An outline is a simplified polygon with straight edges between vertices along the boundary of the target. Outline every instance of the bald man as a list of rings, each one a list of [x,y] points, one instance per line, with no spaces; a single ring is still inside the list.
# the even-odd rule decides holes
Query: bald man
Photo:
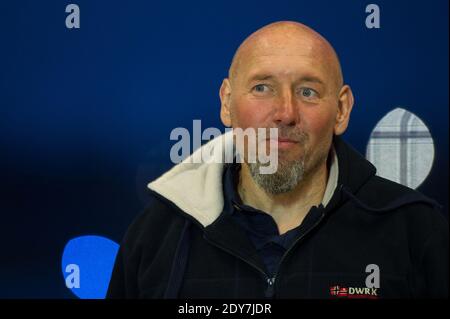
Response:
[[[328,41],[315,31],[300,23],[284,21],[270,24],[256,31],[241,44],[233,57],[228,76],[220,86],[221,120],[225,126],[233,128],[233,132],[216,138],[201,148],[223,155],[228,147],[236,149],[236,130],[241,129],[277,129],[277,138],[258,139],[258,149],[274,148],[277,152],[277,170],[267,175],[261,172],[262,162],[249,160],[247,143],[232,163],[221,164],[206,162],[191,164],[187,161],[177,165],[149,185],[151,200],[144,212],[130,226],[122,242],[116,261],[108,292],[110,298],[413,298],[448,296],[448,224],[439,211],[440,207],[436,202],[411,189],[376,176],[376,168],[340,138],[347,128],[354,100],[351,88],[344,83],[338,56]]]

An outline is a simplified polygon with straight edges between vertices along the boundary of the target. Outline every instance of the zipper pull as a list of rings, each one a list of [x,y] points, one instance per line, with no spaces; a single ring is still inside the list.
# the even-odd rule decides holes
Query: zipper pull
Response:
[[[266,279],[267,287],[265,293],[265,297],[268,298],[273,298],[274,296],[274,291],[275,277],[271,277],[273,278],[268,278]]]

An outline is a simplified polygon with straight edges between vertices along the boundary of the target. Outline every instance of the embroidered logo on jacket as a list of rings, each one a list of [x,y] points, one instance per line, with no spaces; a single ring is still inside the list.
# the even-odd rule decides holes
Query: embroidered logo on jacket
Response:
[[[367,287],[349,287],[337,285],[332,285],[329,290],[330,294],[333,298],[364,298],[375,299],[379,298],[378,291],[380,287],[380,271],[378,265],[374,264],[370,264],[365,267],[365,272],[370,274],[366,278],[365,283]]]
[[[334,286],[330,286],[330,293],[332,297],[339,298],[361,298],[376,299],[379,297],[378,294],[378,289],[376,288],[358,287],[342,287],[338,285]]]

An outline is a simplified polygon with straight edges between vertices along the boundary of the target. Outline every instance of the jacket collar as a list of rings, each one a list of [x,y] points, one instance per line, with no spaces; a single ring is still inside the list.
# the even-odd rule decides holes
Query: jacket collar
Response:
[[[230,131],[208,142],[179,164],[178,164],[154,181],[148,184],[148,188],[173,203],[180,209],[195,219],[204,227],[213,223],[223,211],[224,203],[222,178],[225,164],[207,162],[202,161],[202,153],[206,152],[216,159],[224,159],[225,154],[232,154],[233,146],[233,133]],[[345,185],[351,190],[355,192],[376,172],[375,168],[356,151],[336,135],[333,139],[332,158],[329,177],[324,197],[322,203],[324,207],[331,203],[336,204],[334,198],[339,185]],[[352,170],[359,173],[351,174]]]

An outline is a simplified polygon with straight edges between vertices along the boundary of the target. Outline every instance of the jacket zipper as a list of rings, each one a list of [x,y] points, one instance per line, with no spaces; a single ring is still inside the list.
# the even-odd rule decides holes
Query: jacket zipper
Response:
[[[267,278],[266,282],[267,284],[267,286],[265,292],[265,297],[269,299],[274,297],[274,287],[276,276],[275,276],[271,278]]]
[[[266,283],[265,296],[267,298],[273,298],[275,294],[275,283],[280,271],[281,267],[283,261],[292,249],[311,231],[318,226],[318,225],[323,219],[326,213],[322,213],[322,214],[318,221],[301,236],[297,239],[294,243],[285,253],[282,257],[280,261],[279,266],[277,271],[273,277],[269,277],[262,269],[252,263],[241,257],[235,254],[227,248],[212,241],[206,236],[204,237],[208,242],[221,249],[236,257],[251,266],[263,275],[263,277]]]
[[[206,236],[203,237],[208,241],[206,242],[208,242],[221,249],[225,251],[243,261],[258,271],[263,277],[267,285],[265,292],[265,296],[270,299],[273,295],[273,291],[274,287],[275,279],[274,277],[271,278],[265,273],[266,272],[254,264],[243,258],[235,254],[230,250],[227,248],[212,241]]]
[[[281,266],[283,262],[287,256],[302,239],[315,228],[316,228],[323,219],[325,215],[324,211],[321,215],[321,216],[317,222],[311,227],[301,236],[297,239],[285,253],[282,257],[279,263],[278,268],[273,278],[271,285],[269,285],[271,294],[269,298],[273,298],[275,291],[275,282],[276,278],[278,278],[280,272]]]

